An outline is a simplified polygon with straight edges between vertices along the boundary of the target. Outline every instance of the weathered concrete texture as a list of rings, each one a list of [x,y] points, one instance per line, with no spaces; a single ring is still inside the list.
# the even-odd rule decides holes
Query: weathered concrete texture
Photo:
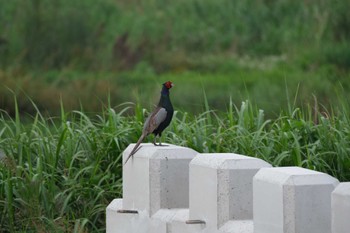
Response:
[[[252,233],[253,231],[254,223],[253,225],[253,220],[236,220],[232,221],[232,220],[227,222],[220,228],[220,232],[225,233]]]
[[[151,233],[150,228],[151,222],[146,211],[141,211],[137,214],[118,213],[117,211],[123,208],[122,199],[114,199],[108,206],[106,210],[106,232],[109,233]]]
[[[271,167],[271,165],[262,160],[232,153],[222,153],[220,154],[199,154],[190,162],[190,211],[189,216],[191,220],[205,220],[207,228],[219,229],[227,222],[231,220],[247,220],[253,218],[252,193],[252,179],[261,167]],[[241,226],[244,221],[236,224],[237,228],[248,228],[252,230],[249,226]],[[225,230],[227,233],[227,226]]]
[[[331,233],[331,193],[338,184],[338,180],[326,174],[310,170],[297,167],[282,167],[278,168],[262,168],[256,175],[253,182],[254,226],[254,233]]]
[[[172,220],[176,214],[177,210],[178,209],[161,209],[157,211],[152,217],[151,223],[150,230],[151,233],[165,233],[169,232],[168,229],[168,225]]]
[[[161,232],[168,233],[202,233],[202,229],[204,228],[205,224],[194,224],[196,225],[185,224],[188,219],[188,209],[161,209],[156,212],[151,218],[151,223],[150,232],[155,233],[163,233]]]
[[[118,213],[118,210],[123,210],[122,199],[114,199],[108,206],[106,210],[106,232],[109,233],[176,233],[202,233],[203,225],[189,225],[185,223],[188,219],[188,209],[162,209],[158,210],[155,214],[150,217],[146,211],[142,211],[137,214],[123,213]]]
[[[141,144],[141,148],[137,152],[124,166],[123,171],[123,209],[129,209],[146,210],[150,216],[160,209],[173,208],[188,208],[189,204],[189,163],[195,156],[197,152],[191,149],[174,145],[162,146],[155,146],[149,143]],[[123,160],[124,162],[135,144],[131,144],[123,153]]]
[[[345,182],[347,183],[340,183],[333,192],[332,195],[332,233],[349,233],[350,231],[350,182]]]
[[[175,233],[201,233],[204,231],[201,231],[205,228],[205,224],[187,224],[186,221],[189,220],[189,209],[178,209],[172,220],[169,224],[168,232]]]

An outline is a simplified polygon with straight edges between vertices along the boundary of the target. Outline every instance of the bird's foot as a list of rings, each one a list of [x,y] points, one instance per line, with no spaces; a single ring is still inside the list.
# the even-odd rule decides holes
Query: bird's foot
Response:
[[[154,142],[153,144],[156,146],[168,146],[170,145],[165,145],[161,143],[158,143],[158,144]]]
[[[162,141],[160,139],[158,145],[157,142],[156,137],[154,137],[153,144],[156,146],[167,146],[169,145],[164,145],[160,142]]]
[[[159,143],[158,147],[159,146],[166,147],[170,145],[167,145]]]

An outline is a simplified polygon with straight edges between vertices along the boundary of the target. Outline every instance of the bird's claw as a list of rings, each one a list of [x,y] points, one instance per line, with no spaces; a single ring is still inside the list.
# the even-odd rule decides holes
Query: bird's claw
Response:
[[[170,145],[166,145],[159,143],[158,144],[154,142],[153,144],[156,146],[168,146]]]

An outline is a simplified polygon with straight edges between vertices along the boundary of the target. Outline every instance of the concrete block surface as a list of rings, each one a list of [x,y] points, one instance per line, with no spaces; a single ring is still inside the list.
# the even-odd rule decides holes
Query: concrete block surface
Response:
[[[172,145],[162,146],[155,146],[149,143],[143,143],[140,148],[128,162],[123,166],[123,209],[130,209],[146,210],[150,216],[160,209],[173,208],[188,208],[189,204],[189,163],[195,156],[197,152],[189,148]],[[131,144],[123,153],[124,162],[135,144]]]
[[[338,184],[338,180],[326,174],[298,167],[282,167],[278,168],[263,168],[255,175],[253,183],[254,223],[254,233],[260,233],[327,233],[331,232],[331,193]]]
[[[170,232],[168,229],[168,225],[172,220],[176,214],[177,210],[178,209],[159,209],[153,216],[152,214],[151,221],[150,232],[155,233],[166,233]]]
[[[106,233],[151,233],[150,228],[150,219],[145,211],[141,211],[136,214],[118,213],[118,209],[119,210],[123,209],[122,199],[115,199],[106,207]]]
[[[189,215],[189,209],[160,209],[151,217],[151,221],[150,232],[155,233],[203,233],[203,229],[205,229],[205,224],[188,224],[187,222]]]
[[[205,224],[189,224],[185,222],[188,220],[189,220],[189,209],[178,209],[172,220],[169,224],[169,232],[174,233],[202,233],[205,228]]]
[[[271,167],[271,165],[262,160],[246,156],[230,153],[214,153],[212,154],[199,154],[190,162],[190,207],[189,218],[192,220],[204,220],[208,228],[218,229],[230,220],[245,220],[253,218],[252,193],[252,179],[261,167]]]
[[[349,233],[350,231],[350,182],[343,182],[345,183],[340,183],[333,192],[332,195],[332,233]]]
[[[232,220],[227,222],[218,230],[223,233],[253,233],[254,229],[254,227],[253,220],[238,220],[232,221]]]

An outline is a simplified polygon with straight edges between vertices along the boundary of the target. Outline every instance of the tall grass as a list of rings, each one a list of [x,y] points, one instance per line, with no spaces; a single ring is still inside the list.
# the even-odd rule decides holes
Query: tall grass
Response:
[[[244,101],[239,108],[230,103],[226,112],[207,111],[193,118],[186,113],[176,112],[172,129],[168,131],[167,140],[175,144],[191,147],[200,152],[233,152],[260,158],[276,166],[299,166],[328,173],[342,180],[350,180],[350,164],[349,117],[347,107],[330,113],[316,112],[312,108],[304,109],[295,108],[289,113],[283,112],[275,119],[266,119],[264,111],[253,106],[249,101]]]
[[[105,228],[105,208],[113,198],[120,197],[122,184],[121,175],[121,153],[129,143],[136,141],[142,130],[142,123],[147,111],[140,106],[127,103],[116,108],[106,107],[101,114],[88,115],[81,111],[66,112],[61,104],[61,116],[47,119],[39,111],[32,117],[23,117],[15,104],[15,117],[11,118],[2,110],[0,119],[0,224],[4,232],[20,231],[25,232],[103,232]],[[200,114],[194,115],[181,111],[176,111],[171,126],[164,132],[163,141],[178,145],[190,147],[200,152],[233,152],[264,159],[275,166],[284,166],[288,165],[299,166],[328,173],[343,181],[350,181],[350,120],[347,105],[342,108],[324,112],[313,107],[302,109],[291,106],[290,112],[281,112],[277,118],[268,119],[263,111],[246,100],[236,107],[232,101],[228,102],[226,111],[213,111],[206,100],[205,111]],[[136,112],[131,116],[126,114],[131,110]]]
[[[98,116],[90,118],[82,112],[78,111],[67,113],[62,109],[61,117],[57,118],[45,119],[39,112],[32,118],[23,122],[17,110],[15,119],[10,118],[2,111],[0,122],[0,149],[4,155],[0,164],[0,213],[0,223],[2,231],[63,232],[85,232],[89,229],[95,232],[103,232],[105,207],[113,198],[121,195],[121,176],[120,153],[130,140],[130,135],[133,131],[132,124],[122,116],[123,111],[118,113],[110,108]]]

